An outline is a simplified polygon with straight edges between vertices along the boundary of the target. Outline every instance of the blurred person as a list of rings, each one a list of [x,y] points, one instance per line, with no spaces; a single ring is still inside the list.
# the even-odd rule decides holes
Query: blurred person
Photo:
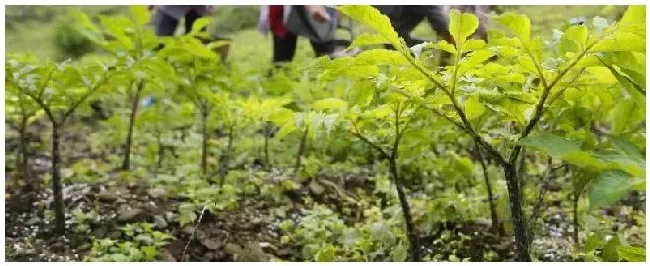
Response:
[[[471,13],[476,15],[479,20],[479,27],[474,35],[479,38],[487,41],[487,32],[486,28],[487,18],[487,14],[491,6],[478,6],[472,5],[458,6],[442,5],[438,6],[432,5],[408,5],[404,6],[392,5],[385,5],[383,6],[375,6],[380,12],[388,17],[393,27],[399,36],[403,38],[408,46],[411,47],[425,41],[413,38],[410,34],[422,21],[426,19],[431,28],[446,41],[453,44],[454,41],[449,32],[449,12],[453,9],[457,9],[464,13]]]
[[[150,6],[150,9],[156,9],[156,10],[153,22],[154,22],[156,35],[161,36],[173,36],[181,19],[184,18],[185,33],[190,32],[195,21],[200,18],[214,14],[216,10],[216,6],[208,5],[165,5],[161,6]]]
[[[302,36],[310,39],[311,44],[317,57],[325,55],[331,55],[335,50],[334,36],[338,21],[338,15],[335,9],[320,5],[292,6],[273,5],[269,6],[262,6],[260,10],[259,30],[264,33],[272,32],[273,36],[273,64],[276,66],[292,61],[296,50],[298,36]]]

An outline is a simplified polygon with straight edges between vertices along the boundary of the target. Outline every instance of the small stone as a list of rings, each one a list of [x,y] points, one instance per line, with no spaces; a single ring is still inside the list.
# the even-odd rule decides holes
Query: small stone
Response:
[[[155,187],[157,188],[150,189],[148,192],[152,199],[153,198],[159,198],[167,194],[166,189],[162,187]]]
[[[316,195],[320,195],[324,192],[325,188],[317,182],[314,180],[313,179],[310,183],[309,188],[312,193]]]
[[[114,191],[108,190],[102,190],[104,191],[100,191],[96,196],[100,201],[109,202],[109,203],[112,202],[116,201],[119,197]]]
[[[165,212],[165,217],[166,221],[171,222],[173,222],[175,219],[173,212]]]
[[[137,208],[135,208],[121,213],[118,217],[118,221],[121,222],[133,222],[137,220],[142,217],[143,211],[144,210]]]
[[[153,217],[156,228],[160,229],[164,229],[167,228],[168,224],[166,220],[160,215],[157,215]]]
[[[222,247],[223,246],[223,242],[218,239],[214,238],[205,238],[200,241],[202,245],[211,250],[216,250]]]
[[[184,226],[181,230],[181,232],[187,235],[192,235],[192,234],[194,231],[194,227],[190,225],[188,225]]]

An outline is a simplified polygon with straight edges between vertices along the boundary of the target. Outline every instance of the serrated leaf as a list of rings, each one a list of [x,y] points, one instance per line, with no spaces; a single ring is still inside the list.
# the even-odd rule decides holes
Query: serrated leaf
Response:
[[[524,15],[520,15],[508,12],[502,15],[498,16],[495,20],[499,22],[507,28],[517,36],[526,47],[530,44],[530,26],[531,28],[530,19]]]
[[[479,23],[478,18],[472,14],[466,13],[462,13],[458,10],[454,9],[450,11],[449,31],[454,40],[456,44],[457,49],[462,47],[468,37],[474,33],[478,27]]]
[[[380,13],[376,8],[369,6],[348,5],[344,6],[338,7],[338,9],[342,14],[370,27],[382,36],[391,44],[399,50],[404,51],[407,49],[402,44],[398,35],[393,28],[388,17]]]
[[[433,48],[441,50],[448,52],[452,54],[457,54],[457,52],[456,47],[445,40],[441,40],[431,45]]]
[[[620,170],[608,170],[597,175],[592,181],[590,186],[589,195],[590,209],[595,209],[606,206],[610,206],[623,198],[627,194],[631,187],[630,178],[632,177],[627,173]]]

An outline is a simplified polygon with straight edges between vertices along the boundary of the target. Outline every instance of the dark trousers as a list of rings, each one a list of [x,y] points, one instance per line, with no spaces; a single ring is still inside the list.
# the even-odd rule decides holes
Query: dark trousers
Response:
[[[393,27],[399,36],[403,38],[409,47],[420,43],[421,41],[411,38],[410,33],[422,20],[426,19],[434,31],[445,38],[448,39],[450,35],[448,28],[448,17],[443,6],[403,5],[405,6],[376,6],[380,12],[388,16]]]
[[[286,62],[291,62],[295,54],[297,44],[297,40],[298,36],[294,34],[289,32],[283,38],[273,35],[273,63]],[[311,41],[312,47],[317,56],[321,56],[329,54],[334,52],[335,48],[335,44],[333,41],[321,43]]]
[[[173,17],[168,15],[163,12],[156,12],[154,17],[156,35],[161,36],[173,36],[173,35],[180,21]],[[185,15],[185,33],[189,33],[191,31],[193,23],[201,16],[193,9]]]

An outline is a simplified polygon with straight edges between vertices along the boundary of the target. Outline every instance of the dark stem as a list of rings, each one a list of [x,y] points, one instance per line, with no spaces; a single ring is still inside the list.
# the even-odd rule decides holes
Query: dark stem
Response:
[[[28,146],[29,142],[27,132],[26,130],[28,117],[23,117],[20,126],[19,130],[20,140],[20,156],[18,162],[19,169],[21,169],[23,177],[26,183],[24,189],[25,191],[30,193],[39,191],[39,184],[38,179],[32,176],[30,172],[29,161],[29,155]]]
[[[299,170],[301,163],[301,159],[304,153],[309,129],[310,128],[306,127],[301,137],[298,150],[296,157],[295,167],[294,168],[296,172]]]
[[[526,163],[525,158],[526,160],[526,150],[527,149],[523,148],[521,154],[522,154],[520,160],[518,168],[518,177],[519,183],[522,202],[526,202],[525,186],[526,188],[526,170],[525,172]]]
[[[518,261],[527,262],[531,262],[531,257],[529,253],[529,249],[527,231],[527,227],[524,214],[522,207],[521,197],[519,189],[519,183],[517,177],[516,164],[508,164],[504,169],[505,176],[509,197],[511,217],[514,226],[515,238],[516,256]]]
[[[495,204],[494,199],[492,188],[489,178],[489,174],[487,170],[487,166],[480,151],[480,146],[475,141],[475,153],[478,160],[481,166],[483,173],[484,181],[487,189],[488,195],[488,201],[490,209],[491,215],[492,229],[496,232],[501,233],[499,229],[500,228]]]
[[[270,134],[271,128],[271,124],[268,122],[267,121],[264,127],[264,166],[267,167],[270,165],[269,158],[269,152],[268,145]]]
[[[411,250],[412,256],[412,261],[417,262],[421,261],[420,247],[414,224],[411,216],[410,207],[403,188],[401,180],[398,173],[397,166],[396,158],[392,157],[389,161],[391,175],[395,184],[406,225],[407,229],[407,236],[410,243]]]
[[[573,240],[577,247],[578,245],[579,247],[579,237],[578,230],[579,226],[578,207],[579,199],[579,195],[574,194],[573,203],[573,232],[572,236]]]
[[[60,152],[60,147],[59,124],[58,124],[52,120],[52,174],[52,185],[54,201],[55,221],[55,233],[61,236],[65,235],[65,209],[62,191],[62,180],[60,172],[60,165],[61,161]]]
[[[159,131],[156,136],[157,143],[158,149],[158,157],[157,168],[156,173],[158,173],[162,167],[163,162],[164,150],[164,149],[161,138],[161,134]]]
[[[130,158],[132,143],[133,135],[137,114],[139,103],[140,98],[140,94],[143,88],[144,82],[140,81],[137,86],[136,92],[132,100],[131,112],[130,116],[128,133],[127,138],[125,142],[125,151],[122,167],[122,171],[130,171]]]
[[[233,127],[229,126],[227,147],[224,155],[222,158],[220,173],[220,187],[222,187],[225,181],[225,178],[229,170],[229,161],[231,156],[232,146],[234,136],[233,131]]]

